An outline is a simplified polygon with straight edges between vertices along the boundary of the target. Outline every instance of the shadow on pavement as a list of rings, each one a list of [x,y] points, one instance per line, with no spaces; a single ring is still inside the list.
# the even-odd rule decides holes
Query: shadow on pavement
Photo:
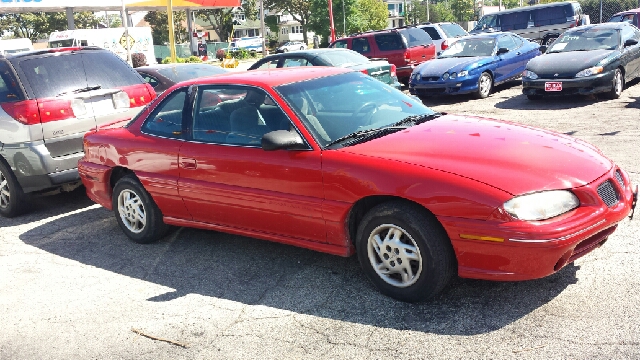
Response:
[[[470,335],[486,333],[500,329],[527,315],[556,297],[569,285],[577,282],[576,273],[579,267],[569,265],[558,273],[541,280],[508,283],[458,279],[439,296],[427,303],[411,304],[397,302],[378,293],[363,275],[355,257],[343,258],[270,242],[216,232],[184,228],[178,229],[156,244],[141,245],[131,242],[120,230],[112,213],[102,208],[85,207],[85,210],[46,223],[20,235],[22,242],[56,255],[126,276],[176,289],[145,300],[156,302],[169,301],[188,294],[194,294],[225,299],[252,305],[258,304],[288,311],[372,326],[450,335]],[[67,207],[77,207],[81,204],[73,199]]]
[[[18,226],[42,220],[53,216],[57,216],[96,204],[87,197],[85,188],[83,186],[71,192],[64,192],[59,194],[48,196],[30,196],[28,207],[24,214],[13,218],[6,218],[0,217],[0,227]]]

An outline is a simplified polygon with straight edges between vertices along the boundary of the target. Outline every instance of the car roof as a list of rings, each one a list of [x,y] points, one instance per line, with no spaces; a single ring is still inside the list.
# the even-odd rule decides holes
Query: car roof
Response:
[[[264,59],[272,58],[302,54],[314,55],[316,56],[324,53],[333,52],[346,52],[344,51],[352,52],[352,50],[344,48],[318,48],[320,49],[315,49],[297,50],[293,52],[282,53],[274,54],[269,55],[263,58]]]
[[[605,22],[607,23],[593,24],[581,26],[567,30],[567,32],[581,31],[585,30],[594,29],[621,29],[626,26],[633,26],[625,22]]]
[[[244,85],[254,85],[264,87],[271,87],[334,75],[344,73],[351,72],[352,70],[336,67],[331,67],[316,66],[312,67],[296,67],[252,70],[245,72],[232,72],[209,77],[200,78],[187,81],[180,83],[180,86],[184,86],[215,83]]]
[[[89,46],[85,47],[69,47],[51,48],[35,50],[26,51],[12,54],[8,54],[3,57],[10,59],[15,59],[19,58],[32,56],[37,55],[41,55],[59,53],[65,53],[83,51],[110,51],[105,49],[93,46]]]
[[[637,9],[632,9],[624,11],[619,12],[613,15],[612,16],[628,14],[632,13],[631,14],[640,12],[640,8],[635,8]]]
[[[554,2],[548,3],[529,6],[520,7],[487,14],[483,15],[484,16],[500,15],[513,13],[517,12],[528,11],[544,8],[560,6],[564,6],[574,4],[580,4],[576,1],[566,1],[564,2]]]
[[[476,38],[496,38],[503,35],[517,35],[509,32],[494,32],[492,33],[482,33],[473,35],[465,36],[465,39]]]

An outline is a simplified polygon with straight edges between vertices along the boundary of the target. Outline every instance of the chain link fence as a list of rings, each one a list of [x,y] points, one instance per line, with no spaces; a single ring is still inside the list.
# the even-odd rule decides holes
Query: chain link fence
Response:
[[[596,23],[607,22],[616,13],[640,7],[640,4],[638,0],[581,0],[580,3],[584,14],[589,15],[591,23]]]

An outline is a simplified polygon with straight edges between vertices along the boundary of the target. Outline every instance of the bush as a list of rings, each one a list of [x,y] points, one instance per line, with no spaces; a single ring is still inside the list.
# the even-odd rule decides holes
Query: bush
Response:
[[[223,49],[218,49],[216,52],[216,58],[221,61],[225,58],[225,50]]]
[[[176,63],[202,63],[202,60],[197,56],[191,56],[188,58],[181,58],[177,57],[176,59]],[[168,64],[172,63],[171,58],[167,57],[161,61],[162,64]]]
[[[146,56],[142,53],[133,53],[135,54],[131,54],[132,65],[134,69],[135,68],[148,65],[147,62]]]
[[[190,56],[189,58],[185,59],[185,62],[188,63],[202,63],[202,60],[197,56]]]

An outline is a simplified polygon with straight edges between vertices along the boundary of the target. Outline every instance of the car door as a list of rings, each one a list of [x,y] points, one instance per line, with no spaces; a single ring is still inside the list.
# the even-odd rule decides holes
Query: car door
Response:
[[[622,51],[622,64],[625,69],[625,81],[629,81],[638,76],[640,69],[640,44],[637,44],[629,46],[623,46],[627,40],[640,40],[640,31],[632,26],[624,26],[620,33],[623,48]]]
[[[515,76],[519,67],[519,62],[521,61],[518,56],[516,49],[516,43],[510,35],[506,34],[499,37],[497,43],[497,51],[505,47],[509,52],[497,55],[499,60],[495,72],[495,76],[494,83],[501,83]]]
[[[243,86],[223,85],[198,86],[194,102],[195,106],[193,120],[189,127],[190,138],[180,149],[180,168],[179,191],[190,213],[195,221],[240,231],[248,231],[326,243],[326,228],[321,212],[323,200],[323,191],[320,153],[310,147],[300,150],[264,151],[260,145],[261,135],[276,129],[296,129],[282,109],[263,89]],[[206,98],[207,94],[221,98],[231,98],[231,93],[242,98],[224,101],[211,107],[201,106],[199,99]],[[276,111],[263,111],[260,107],[276,107]],[[255,101],[261,95],[264,101]],[[254,93],[249,100],[249,93]]]
[[[517,62],[518,66],[515,72],[520,73],[524,70],[528,61],[537,56],[538,52],[537,47],[532,46],[532,44],[523,38],[517,35],[512,34],[511,36],[514,41],[515,45],[514,51],[515,51],[517,58]]]

